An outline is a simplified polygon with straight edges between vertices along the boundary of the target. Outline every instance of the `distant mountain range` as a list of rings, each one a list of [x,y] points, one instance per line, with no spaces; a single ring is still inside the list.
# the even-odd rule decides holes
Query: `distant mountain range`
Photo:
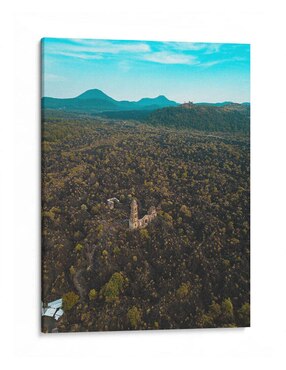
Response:
[[[116,100],[109,96],[99,89],[92,89],[86,91],[78,96],[73,98],[61,98],[43,97],[41,103],[43,109],[49,109],[66,111],[70,112],[93,113],[97,114],[104,112],[109,112],[148,111],[148,112],[168,107],[176,107],[181,105],[174,101],[168,99],[163,95],[153,98],[143,98],[138,101],[129,101],[125,100],[121,101]],[[219,107],[228,106],[236,104],[231,102],[223,102],[221,103],[197,103],[194,105],[215,106]],[[249,105],[249,103],[244,103],[241,105]]]
[[[236,105],[239,103],[235,103],[230,101],[226,101],[224,102],[219,102],[215,103],[203,102],[197,103],[194,105],[198,105],[213,106],[221,107],[225,106],[237,104]],[[239,105],[251,106],[250,105],[250,103],[248,102],[244,102],[240,104]]]
[[[68,111],[91,113],[110,111],[118,111],[141,110],[146,110],[150,111],[166,107],[178,106],[179,104],[166,98],[165,96],[161,95],[155,98],[144,98],[138,101],[119,101],[112,98],[100,90],[96,89],[88,90],[82,94],[74,98],[60,98],[42,97],[42,109],[52,109]]]

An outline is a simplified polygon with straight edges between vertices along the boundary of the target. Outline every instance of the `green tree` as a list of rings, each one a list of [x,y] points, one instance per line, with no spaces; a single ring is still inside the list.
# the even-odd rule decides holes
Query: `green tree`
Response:
[[[63,307],[64,311],[68,311],[72,309],[78,302],[80,297],[75,293],[72,291],[69,292],[63,295],[62,300],[63,298]]]
[[[102,288],[100,292],[100,294],[104,296],[106,302],[114,302],[119,300],[119,294],[122,292],[124,283],[124,277],[122,273],[121,272],[117,272],[112,275],[110,279]]]
[[[141,313],[140,309],[139,309],[135,306],[132,307],[132,308],[128,310],[127,315],[129,321],[131,326],[133,329],[137,329],[139,326],[141,322]]]
[[[228,299],[224,299],[221,305],[222,314],[222,318],[224,323],[230,323],[234,321],[234,317],[233,306],[232,302],[230,298],[226,298]]]
[[[201,314],[197,320],[197,326],[201,328],[208,328],[213,327],[213,318],[206,314]]]
[[[211,316],[214,321],[218,319],[221,314],[221,306],[217,303],[213,301],[211,305],[209,307],[209,315]]]
[[[248,327],[250,326],[250,304],[248,303],[244,303],[240,309],[239,309],[237,313],[239,324],[239,326]]]

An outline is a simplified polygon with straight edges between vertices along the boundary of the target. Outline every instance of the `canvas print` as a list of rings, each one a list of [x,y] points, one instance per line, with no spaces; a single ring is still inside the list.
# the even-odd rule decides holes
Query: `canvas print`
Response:
[[[250,44],[237,44],[45,38],[41,41],[42,65],[42,95],[41,99],[42,153],[42,288],[41,306],[42,332],[49,333],[103,331],[246,327],[250,325]]]

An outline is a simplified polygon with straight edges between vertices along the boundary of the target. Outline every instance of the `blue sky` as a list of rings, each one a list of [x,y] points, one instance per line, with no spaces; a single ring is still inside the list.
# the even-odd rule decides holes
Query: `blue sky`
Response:
[[[197,43],[175,42],[123,41],[113,40],[67,39],[44,38],[42,42],[43,60],[43,96],[58,97],[74,97],[89,89],[96,88],[102,90],[108,95],[118,100],[128,100],[135,101],[145,97],[155,97],[159,95],[164,95],[170,99],[179,102],[191,101],[196,102],[215,102],[228,101],[241,102],[250,101],[250,45],[244,44]]]

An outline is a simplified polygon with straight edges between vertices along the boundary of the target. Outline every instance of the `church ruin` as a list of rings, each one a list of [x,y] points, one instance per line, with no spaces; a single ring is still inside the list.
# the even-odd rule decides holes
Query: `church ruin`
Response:
[[[137,202],[134,198],[131,203],[131,209],[129,221],[129,229],[134,230],[134,229],[143,228],[147,226],[155,217],[156,219],[157,213],[156,209],[154,206],[150,207],[148,214],[144,215],[141,219],[139,219],[138,214],[138,206]]]

